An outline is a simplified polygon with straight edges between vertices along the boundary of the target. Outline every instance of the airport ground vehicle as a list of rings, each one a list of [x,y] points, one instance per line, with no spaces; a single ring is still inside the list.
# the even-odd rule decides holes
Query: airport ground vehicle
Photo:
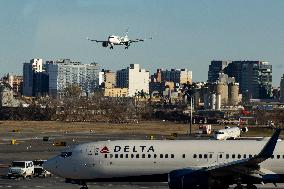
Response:
[[[35,160],[33,161],[34,167],[34,176],[37,177],[44,177],[44,178],[48,176],[52,177],[51,176],[51,173],[43,168],[42,164],[43,166],[43,163],[47,160]]]
[[[29,177],[32,178],[34,173],[34,165],[32,161],[13,161],[10,167],[9,166],[8,174],[8,178],[16,178],[21,177],[25,178]]]

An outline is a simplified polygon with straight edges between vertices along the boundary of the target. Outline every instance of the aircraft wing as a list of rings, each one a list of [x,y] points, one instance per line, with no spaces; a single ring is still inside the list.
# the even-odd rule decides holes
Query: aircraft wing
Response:
[[[144,42],[144,41],[148,39],[135,39],[136,40],[129,40],[130,43],[139,42]],[[153,39],[151,38],[147,38],[149,39]]]
[[[98,40],[94,39],[91,39],[87,37],[87,40],[94,42],[98,42],[96,43],[103,42],[109,42],[107,41]]]
[[[227,163],[220,164],[207,167],[203,167],[199,169],[195,170],[184,168],[186,169],[175,170],[171,172],[170,173],[169,177],[171,177],[172,176],[174,180],[178,180],[181,178],[190,177],[190,175],[197,173],[203,173],[208,174],[214,176],[222,174],[230,174],[234,175],[237,174],[245,176],[251,176],[256,177],[260,179],[264,177],[261,177],[269,172],[269,170],[264,170],[258,165],[262,162],[266,160],[272,156],[280,134],[281,130],[282,129],[276,129],[276,130],[270,139],[265,145],[259,154],[253,157],[245,159],[234,161]]]

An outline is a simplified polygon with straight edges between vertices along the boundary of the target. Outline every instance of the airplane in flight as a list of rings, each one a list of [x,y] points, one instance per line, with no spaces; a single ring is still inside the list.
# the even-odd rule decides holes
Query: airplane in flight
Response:
[[[133,40],[129,38],[127,34],[129,32],[126,32],[125,36],[112,35],[108,36],[107,40],[101,40],[91,39],[87,37],[87,40],[99,43],[103,43],[102,44],[103,47],[107,47],[110,46],[110,49],[113,49],[115,45],[124,45],[126,50],[127,49],[128,49],[131,44],[132,43],[143,42],[147,39],[139,39],[139,38]],[[148,38],[148,39],[152,39],[153,38]]]
[[[284,182],[284,142],[278,141],[281,129],[276,129],[273,135],[268,141],[236,140],[171,140],[128,140],[104,141],[82,144],[63,152],[59,155],[48,160],[43,165],[46,170],[58,176],[65,178],[67,182],[82,185],[81,189],[88,189],[86,182],[106,182],[110,181],[125,182],[168,182],[169,189],[228,189],[229,185],[236,184],[235,189],[256,189],[255,184],[273,183],[275,184]]]
[[[241,136],[241,132],[248,132],[248,128],[246,127],[241,128],[237,127],[229,127],[227,126],[223,129],[221,129],[215,132],[214,133],[214,137],[216,140],[220,140],[235,139],[240,137]]]

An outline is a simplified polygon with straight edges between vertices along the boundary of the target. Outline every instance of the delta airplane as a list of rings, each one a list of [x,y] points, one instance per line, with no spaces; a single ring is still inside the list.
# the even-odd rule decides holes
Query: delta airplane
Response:
[[[102,43],[103,48],[104,47],[108,47],[108,45],[110,45],[110,49],[113,49],[115,45],[124,45],[126,50],[127,49],[128,49],[131,43],[143,42],[146,40],[144,39],[138,39],[132,40],[128,38],[128,34],[127,36],[128,31],[127,30],[125,36],[111,35],[109,36],[107,40],[101,40],[91,39],[87,37],[87,40],[92,41],[94,41],[98,43]],[[153,38],[148,38],[151,39]]]
[[[95,142],[79,145],[52,158],[43,164],[44,168],[54,174],[64,178],[69,182],[82,185],[82,189],[88,189],[86,182],[112,181],[133,182],[137,181],[168,182],[169,189],[227,189],[229,185],[236,184],[235,189],[253,189],[258,188],[253,184],[275,183],[273,184],[284,182],[284,143],[278,140],[281,129],[277,129],[268,141],[236,140],[223,140],[225,141],[214,140],[129,140],[107,141]]]
[[[248,128],[246,127],[241,128],[237,127],[233,127],[231,128],[227,126],[226,125],[225,129],[221,129],[217,131],[214,133],[214,137],[216,140],[220,140],[235,139],[240,137],[241,136],[241,132],[248,132]]]

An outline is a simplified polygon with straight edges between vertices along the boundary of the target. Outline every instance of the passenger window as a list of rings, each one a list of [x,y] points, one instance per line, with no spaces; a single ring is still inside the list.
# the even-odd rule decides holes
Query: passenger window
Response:
[[[222,158],[222,154],[219,154],[219,158]]]
[[[154,154],[154,158],[157,158],[157,154]]]
[[[171,154],[171,158],[174,158],[174,154]]]
[[[232,154],[232,158],[235,159],[235,154]]]
[[[136,158],[139,158],[139,154],[136,154]]]
[[[148,154],[148,158],[151,158],[151,154]]]
[[[282,157],[284,160],[284,155]]]
[[[107,154],[105,154],[104,157],[107,158]]]
[[[199,159],[201,159],[202,158],[202,154],[199,154]]]
[[[229,154],[226,154],[226,159],[229,159]]]
[[[118,154],[115,154],[115,158],[118,158]]]
[[[142,154],[142,158],[145,158],[145,154]]]
[[[125,158],[128,158],[128,154],[125,154]]]
[[[211,154],[209,154],[209,158],[212,159],[213,157],[213,155]]]
[[[249,158],[252,158],[252,156],[253,155],[249,154]]]
[[[238,155],[238,159],[241,159],[241,155],[239,153]]]
[[[168,154],[165,154],[165,158],[168,158]]]
[[[182,158],[185,158],[185,154],[184,155],[183,153]],[[283,156],[284,158],[284,155]]]
[[[245,155],[244,153],[243,158],[246,158],[246,154]]]
[[[197,154],[195,154],[194,153],[193,158],[197,158]]]
[[[123,154],[120,154],[120,158],[123,158]]]
[[[134,154],[131,154],[131,158],[134,158]]]
[[[163,154],[160,154],[160,158],[163,158]]]
[[[205,155],[204,153],[204,158],[207,159],[208,158],[206,153]]]
[[[110,154],[110,158],[113,158],[113,154]]]
[[[274,159],[274,155],[273,156],[272,154],[271,159]]]
[[[277,155],[277,159],[280,159],[280,155]]]

